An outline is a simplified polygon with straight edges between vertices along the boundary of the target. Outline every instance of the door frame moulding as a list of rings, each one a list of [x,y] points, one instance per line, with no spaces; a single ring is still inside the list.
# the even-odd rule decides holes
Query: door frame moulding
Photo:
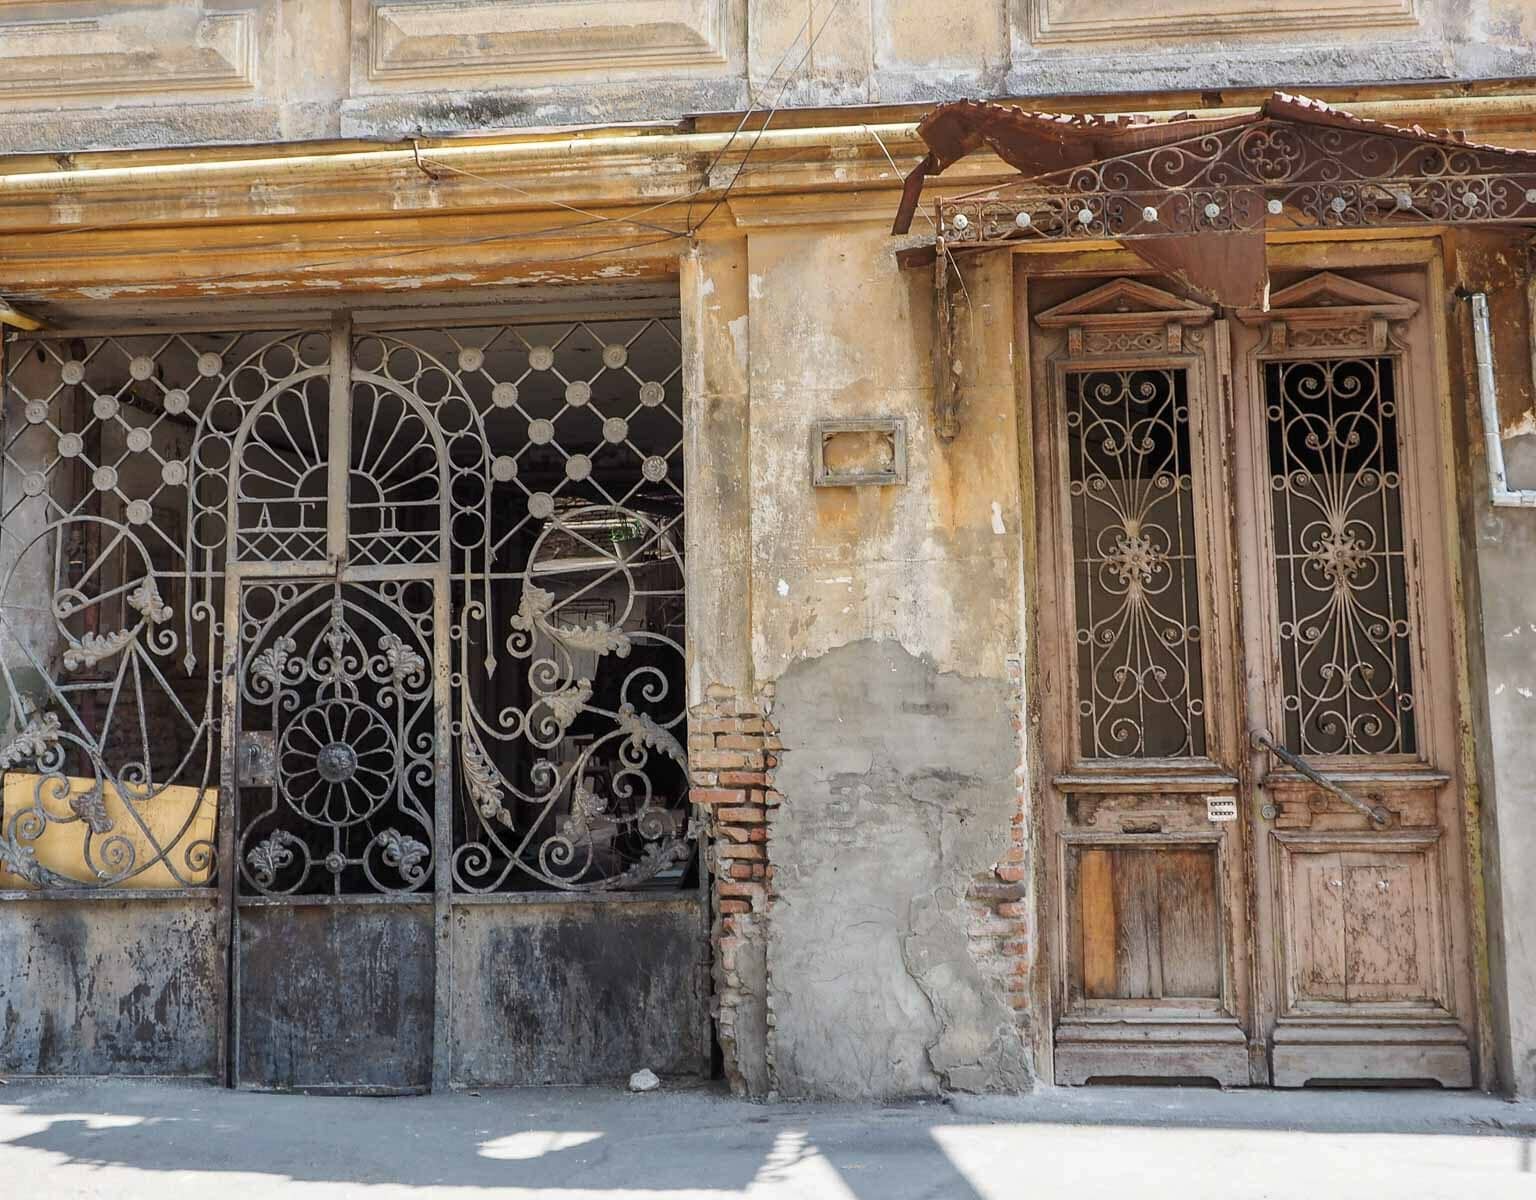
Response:
[[[1218,506],[1198,499],[1221,494],[1224,484],[1218,450],[1226,433],[1227,414],[1221,402],[1195,406],[1195,396],[1219,396],[1219,324],[1213,309],[1151,284],[1111,274],[1104,282],[1036,314],[1021,303],[1015,335],[1030,339],[1029,418],[1051,422],[1029,445],[1025,492],[1037,501],[1032,627],[1040,632],[1033,684],[1040,688],[1045,740],[1071,749],[1034,766],[1037,926],[1043,931],[1036,960],[1044,1040],[1050,1042],[1045,1077],[1072,1084],[1115,1073],[1129,1051],[1151,1056],[1171,1075],[1210,1075],[1229,1087],[1250,1082],[1251,967],[1241,877],[1247,860],[1235,827],[1199,822],[1196,807],[1203,792],[1238,793],[1244,780],[1221,764],[1243,764],[1240,740],[1228,714],[1242,701],[1230,664],[1202,650],[1189,689],[1205,706],[1198,740],[1177,756],[1114,760],[1080,745],[1078,667],[1071,628],[1057,617],[1074,609],[1075,553],[1062,538],[1070,520],[1065,442],[1056,434],[1063,418],[1064,381],[1071,372],[1180,372],[1189,398],[1187,469],[1192,486],[1186,536],[1213,562],[1229,560],[1229,531]],[[1133,856],[1156,847],[1210,854],[1212,900],[1222,917],[1209,951],[1218,979],[1216,996],[1137,1001],[1088,998],[1086,963],[1069,959],[1078,939],[1066,887],[1074,847],[1112,848]],[[1196,609],[1180,617],[1181,624],[1193,619],[1205,634],[1237,627],[1231,589],[1209,585],[1202,570]],[[1133,829],[1141,816],[1119,806],[1136,792],[1172,798],[1167,809],[1141,814],[1158,822],[1150,832]],[[1086,790],[1100,794],[1091,816],[1074,793]],[[1096,828],[1100,803],[1122,828]],[[1046,697],[1045,671],[1056,672],[1056,696]],[[1041,362],[1037,330],[1055,347]],[[1129,1018],[1139,1026],[1129,1034],[1119,1024]],[[1054,601],[1043,600],[1045,588],[1055,589]]]
[[[1322,1061],[1346,1077],[1378,1078],[1411,1061],[1446,1087],[1475,1084],[1475,1042],[1484,1019],[1477,1009],[1469,893],[1473,870],[1464,844],[1443,844],[1464,834],[1467,772],[1455,745],[1460,707],[1416,704],[1413,741],[1355,756],[1299,746],[1315,766],[1355,790],[1381,786],[1402,824],[1360,832],[1313,831],[1306,780],[1254,748],[1250,767],[1267,815],[1254,841],[1256,913],[1275,962],[1258,977],[1260,1010],[1276,1086],[1298,1086],[1316,1075]],[[1295,527],[1285,536],[1272,514],[1273,419],[1260,415],[1269,404],[1287,405],[1266,390],[1268,367],[1377,359],[1390,364],[1401,460],[1398,490],[1407,593],[1403,600],[1412,693],[1425,700],[1456,660],[1439,615],[1453,605],[1452,532],[1444,526],[1446,446],[1440,427],[1454,400],[1434,386],[1432,282],[1424,267],[1410,266],[1371,283],[1305,262],[1300,278],[1274,293],[1267,309],[1240,309],[1234,314],[1241,327],[1234,354],[1234,384],[1240,407],[1235,458],[1251,464],[1235,496],[1235,514],[1252,522],[1240,531],[1244,557],[1255,568],[1299,548]],[[1412,1003],[1383,1004],[1348,998],[1298,1000],[1297,978],[1310,947],[1297,914],[1300,863],[1332,846],[1338,854],[1395,863],[1395,855],[1417,854],[1423,857],[1424,939],[1412,955],[1424,994]],[[1262,684],[1252,692],[1251,726],[1282,733],[1287,721],[1280,700],[1284,652],[1272,641],[1285,619],[1274,588],[1254,588],[1245,603],[1247,647],[1263,655]],[[1433,834],[1424,834],[1425,807],[1436,812]],[[1350,507],[1351,521],[1369,521],[1369,510]]]

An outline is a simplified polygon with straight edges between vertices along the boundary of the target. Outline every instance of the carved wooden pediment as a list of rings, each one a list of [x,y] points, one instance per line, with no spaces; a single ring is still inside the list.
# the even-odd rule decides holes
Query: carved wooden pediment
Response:
[[[1292,285],[1271,296],[1269,310],[1247,308],[1236,311],[1240,321],[1267,329],[1266,352],[1278,352],[1294,349],[1337,349],[1381,353],[1387,349],[1390,323],[1408,320],[1419,310],[1417,302],[1354,279],[1324,271]]]
[[[1145,283],[1122,276],[1039,314],[1035,320],[1042,328],[1067,330],[1069,356],[1120,353],[1182,353],[1185,327],[1207,323],[1213,314],[1211,309]]]

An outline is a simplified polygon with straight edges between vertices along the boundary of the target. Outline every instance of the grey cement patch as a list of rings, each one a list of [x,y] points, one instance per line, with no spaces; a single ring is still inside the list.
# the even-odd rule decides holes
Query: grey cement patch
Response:
[[[1018,757],[1007,684],[943,674],[892,642],[861,642],[794,665],[779,682],[774,716],[786,749],[775,777],[783,801],[769,833],[776,894],[769,925],[768,965],[774,1066],[784,1095],[833,1098],[909,1096],[947,1090],[1019,1090],[1031,1085],[1028,1055],[1013,1012],[973,956],[967,934],[967,888],[1005,855],[1016,798],[1014,770]]]

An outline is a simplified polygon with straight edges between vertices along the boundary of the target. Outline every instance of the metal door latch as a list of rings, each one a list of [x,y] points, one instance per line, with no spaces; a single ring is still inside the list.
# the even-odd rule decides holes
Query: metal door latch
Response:
[[[1372,805],[1361,800],[1334,781],[1325,776],[1295,753],[1275,743],[1265,730],[1255,730],[1250,735],[1250,743],[1254,749],[1260,751],[1267,750],[1311,782],[1340,799],[1372,822],[1377,827],[1386,828],[1391,822],[1391,813],[1381,804]]]
[[[275,770],[275,735],[268,731],[243,731],[240,735],[238,745],[238,777],[241,784],[249,786],[269,786],[274,782]]]

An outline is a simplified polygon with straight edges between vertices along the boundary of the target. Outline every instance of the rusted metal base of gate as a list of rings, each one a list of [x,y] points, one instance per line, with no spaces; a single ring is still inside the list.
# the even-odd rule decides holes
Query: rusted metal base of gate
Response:
[[[623,307],[599,320],[466,313],[450,325],[356,324],[346,312],[291,327],[38,336],[6,357],[0,454],[0,854],[0,1074],[137,1074],[208,1078],[250,1088],[383,1094],[472,1085],[595,1082],[647,1068],[668,1075],[710,1070],[708,894],[698,884],[686,754],[681,349],[674,306]]]
[[[241,910],[234,1078],[239,1087],[320,1093],[397,1094],[431,1090],[435,1076],[459,1087],[597,1083],[618,1079],[644,1066],[664,1075],[707,1075],[710,1063],[706,913],[697,892],[634,900],[467,903],[453,908],[448,949],[440,962],[434,949],[434,912],[431,903],[260,906]],[[448,1013],[437,1012],[438,972],[443,972]]]

